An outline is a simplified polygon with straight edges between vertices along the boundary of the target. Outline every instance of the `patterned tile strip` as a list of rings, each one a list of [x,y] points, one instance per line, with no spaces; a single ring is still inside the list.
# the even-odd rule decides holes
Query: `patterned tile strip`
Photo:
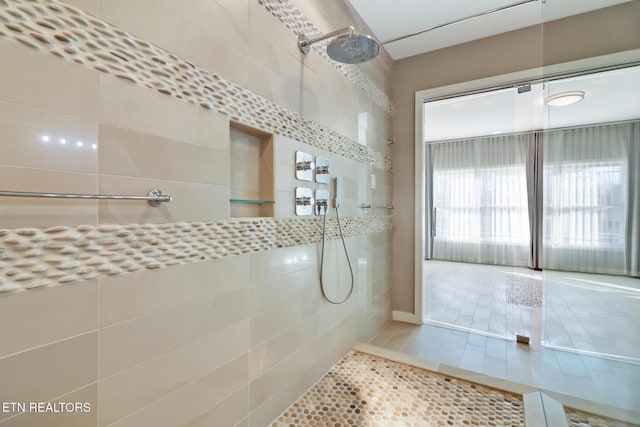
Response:
[[[485,387],[447,376],[361,353],[352,351],[339,361],[322,379],[272,423],[272,427],[343,426],[375,427],[380,426],[499,426],[524,427],[523,405],[521,396]]]
[[[640,427],[640,425],[628,423],[584,412],[571,408],[565,407],[565,412],[567,419],[568,427]]]
[[[333,60],[327,55],[325,47],[328,41],[323,43],[319,43],[313,46],[317,53],[330,63],[379,106],[383,108],[390,114],[394,114],[394,107],[393,103],[385,93],[381,90],[363,73],[355,65],[343,64]],[[293,31],[296,36],[303,34],[310,39],[322,35],[322,33],[298,10],[287,0],[259,0],[259,3],[282,22],[288,28]]]
[[[297,114],[290,110],[224,79],[218,75],[196,65],[66,4],[53,0],[0,0],[0,36],[40,51],[52,54],[64,60],[72,61],[119,78],[228,116],[231,120],[272,133],[289,137],[386,171],[392,171],[392,160],[382,153],[364,146],[349,138]]]
[[[44,229],[32,228],[0,230],[0,293],[4,293],[72,283],[77,281],[141,270],[161,268],[197,261],[317,242],[321,239],[322,224],[320,218],[291,219],[257,218],[249,218],[206,222],[152,224],[106,225],[57,226]],[[349,217],[342,220],[343,230],[346,237],[368,234],[388,230],[391,224],[391,216],[371,216],[367,217]],[[336,220],[328,219],[327,224],[327,236],[331,239],[338,238]]]

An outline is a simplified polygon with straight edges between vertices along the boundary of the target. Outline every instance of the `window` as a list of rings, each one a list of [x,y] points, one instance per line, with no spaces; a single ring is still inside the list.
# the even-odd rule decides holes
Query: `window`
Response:
[[[437,259],[496,264],[527,265],[530,236],[527,197],[526,162],[529,135],[503,136],[430,144],[429,151],[433,165],[432,176],[433,235],[432,244],[432,258]]]
[[[525,166],[521,166],[468,169],[451,169],[435,171],[433,180],[434,184],[434,206],[436,214],[435,238],[453,242],[461,242],[528,245],[530,239],[528,225],[528,218],[526,194],[526,185]]]
[[[640,165],[640,122],[623,123],[432,143],[428,144],[429,182],[427,198],[430,209],[431,231],[429,258],[443,260],[506,265],[595,273],[636,275],[640,264],[640,237],[631,230],[640,229],[640,174],[636,171]]]
[[[618,161],[588,162],[576,162],[564,164],[546,165],[544,172],[545,179],[544,194],[544,236],[545,246],[551,248],[598,249],[625,250],[625,190],[623,184],[623,160]]]

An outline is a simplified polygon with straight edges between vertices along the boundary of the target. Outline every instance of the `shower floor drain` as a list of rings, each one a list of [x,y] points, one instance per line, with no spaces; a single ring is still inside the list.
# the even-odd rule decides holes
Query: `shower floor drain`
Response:
[[[289,408],[273,423],[272,427],[309,426],[492,426],[524,426],[522,396],[493,389],[458,379],[352,350],[342,359],[314,386]]]

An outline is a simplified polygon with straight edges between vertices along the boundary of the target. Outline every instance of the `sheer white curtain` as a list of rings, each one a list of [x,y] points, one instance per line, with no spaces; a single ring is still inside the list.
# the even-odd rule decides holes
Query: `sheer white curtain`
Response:
[[[532,134],[527,134],[513,135],[429,144],[429,159],[432,166],[431,180],[432,236],[432,259],[521,266],[528,266],[530,240],[529,217],[527,205],[527,188],[526,169],[527,153]]]
[[[638,139],[633,137],[638,124],[626,123],[545,132],[544,164],[543,255],[543,268],[550,269],[611,274],[630,274],[634,268],[637,275],[638,232],[638,199],[637,168],[637,151]],[[635,268],[632,264],[634,258],[631,252],[635,252]],[[627,233],[636,230],[632,238]]]
[[[628,125],[629,137],[627,141],[628,151],[628,186],[627,190],[628,198],[628,214],[626,222],[627,243],[626,256],[625,273],[632,276],[640,276],[640,122],[635,122]]]

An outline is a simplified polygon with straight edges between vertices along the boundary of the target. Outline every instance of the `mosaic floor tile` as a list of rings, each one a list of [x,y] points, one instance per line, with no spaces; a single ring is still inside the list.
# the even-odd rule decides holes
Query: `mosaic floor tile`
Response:
[[[528,307],[542,307],[542,300],[543,290],[542,281],[537,279],[517,277],[507,277],[505,283],[506,303],[520,305]]]
[[[587,413],[574,409],[565,407],[565,414],[566,414],[569,427],[640,427],[638,424],[632,424],[614,420]]]
[[[327,426],[337,427],[348,426],[414,426],[418,427],[445,426],[524,426],[523,415],[523,405],[521,396],[489,388],[436,373],[358,352],[351,351],[316,384],[274,422],[272,427]]]

